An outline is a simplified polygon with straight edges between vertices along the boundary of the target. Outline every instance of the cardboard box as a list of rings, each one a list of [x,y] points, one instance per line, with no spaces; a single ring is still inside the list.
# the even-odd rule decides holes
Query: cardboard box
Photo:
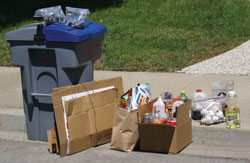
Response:
[[[189,144],[192,142],[192,129],[191,108],[191,100],[183,104],[178,108],[176,122],[176,127],[170,126],[166,124],[153,124],[141,123],[143,118],[143,114],[147,112],[151,112],[153,107],[153,103],[157,100],[155,99],[153,100],[147,104],[140,106],[138,110],[139,116],[139,122],[140,144],[140,150],[143,151],[153,152],[168,153],[177,153],[187,146]]]
[[[117,106],[119,103],[119,97],[124,93],[123,89],[122,78],[122,77],[105,80],[95,81],[77,85],[58,88],[53,89],[52,96],[52,100],[54,108],[55,118],[58,136],[59,148],[59,152],[61,157],[81,151],[86,149],[92,146],[99,145],[105,143],[110,142],[112,131],[112,127],[114,116]],[[113,86],[115,88],[104,91],[84,96],[69,100],[64,103],[62,101],[62,96],[70,95],[82,92],[103,88]]]

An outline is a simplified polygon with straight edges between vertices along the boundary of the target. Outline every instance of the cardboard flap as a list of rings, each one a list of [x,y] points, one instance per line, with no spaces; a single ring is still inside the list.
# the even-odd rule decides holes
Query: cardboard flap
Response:
[[[178,140],[177,147],[177,151],[179,151],[192,142],[192,119],[187,120],[184,124],[183,122],[178,128],[176,132],[177,132],[177,142]]]
[[[61,105],[62,103],[62,97],[68,95],[76,93],[78,93],[78,90],[76,86],[67,87],[69,86],[66,87],[54,88],[51,94],[52,102],[53,102],[53,106]]]
[[[106,80],[102,80],[89,82],[81,84],[78,84],[77,86],[78,92],[82,92],[96,89],[104,88],[109,86],[113,86],[118,89],[118,97],[119,97],[124,93],[122,79],[121,77],[117,77],[119,78],[114,78]],[[117,99],[118,101],[119,103],[119,98]]]
[[[81,113],[82,112],[86,112],[90,110],[91,109],[96,108],[112,103],[116,102],[118,98],[118,89],[114,88],[109,90],[93,94],[85,96],[84,96],[67,101],[66,102],[66,112],[68,112],[67,116],[68,115],[69,116]]]
[[[97,124],[91,124],[94,128],[94,125],[96,125],[96,130],[99,132],[101,132],[112,128],[113,124],[114,117],[117,106],[118,105],[114,102],[109,104],[108,104],[101,107],[95,109],[95,114],[94,116],[93,114],[93,118],[95,118],[95,123]],[[89,111],[92,112],[94,114],[94,112],[93,110]]]
[[[64,96],[81,92],[103,88],[111,86],[113,86],[118,89],[118,97],[120,97],[124,92],[122,79],[121,77],[117,77],[115,78],[110,78],[112,79],[93,81],[84,83],[71,86],[60,87],[58,88],[53,88],[53,90],[51,94],[53,103],[53,105],[57,105],[61,104],[61,97]]]
[[[88,113],[84,112],[76,115],[73,115],[68,118],[69,135],[70,142],[76,139],[81,139],[79,138],[85,137],[91,134],[90,125],[89,117]]]
[[[65,127],[64,122],[64,114],[62,106],[62,103],[61,105],[53,106],[54,110],[55,118],[56,122],[56,126],[58,135],[57,134],[59,144],[59,148],[60,154],[61,157],[66,156],[66,142],[67,143]],[[62,149],[64,149],[65,147],[65,150]]]
[[[140,123],[140,149],[143,151],[149,151],[158,152],[169,153],[170,147],[172,146],[176,146],[176,142],[173,142],[174,133],[176,128],[168,125],[156,124],[146,124]]]
[[[189,100],[183,104],[182,105],[178,107],[176,119],[176,125],[178,126],[180,125],[191,118],[191,100]]]

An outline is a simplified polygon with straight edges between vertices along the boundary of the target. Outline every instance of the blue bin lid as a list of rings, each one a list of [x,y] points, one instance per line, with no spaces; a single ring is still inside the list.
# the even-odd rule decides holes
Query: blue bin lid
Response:
[[[43,34],[45,35],[46,41],[51,42],[79,42],[93,38],[95,38],[106,33],[108,31],[107,30],[106,26],[86,19],[84,23],[85,27],[84,29],[80,29],[74,28],[64,24],[56,22],[43,28]]]

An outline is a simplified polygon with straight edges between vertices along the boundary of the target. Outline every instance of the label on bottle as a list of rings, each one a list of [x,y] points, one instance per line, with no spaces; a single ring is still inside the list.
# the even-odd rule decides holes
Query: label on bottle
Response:
[[[239,118],[239,113],[235,114],[230,114],[226,115],[227,120],[227,124],[231,125],[236,124],[240,123],[239,122],[240,116]]]

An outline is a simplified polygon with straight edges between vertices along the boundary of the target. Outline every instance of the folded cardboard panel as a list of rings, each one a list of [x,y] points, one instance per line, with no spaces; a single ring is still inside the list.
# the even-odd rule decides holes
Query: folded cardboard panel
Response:
[[[176,142],[177,146],[177,151],[171,153],[176,153],[180,151],[185,147],[191,143],[192,141],[192,119],[190,119],[186,121],[181,125],[177,127],[179,128],[176,129],[177,134],[176,132],[177,144]]]
[[[58,88],[53,89],[52,96],[52,100],[54,108],[55,117],[57,129],[60,155],[62,157],[67,155],[67,153],[72,154],[88,148],[92,146],[102,144],[110,141],[113,121],[116,108],[119,101],[119,97],[123,94],[123,90],[122,77],[105,80],[95,81],[77,85]],[[66,112],[68,123],[69,133],[69,144],[66,136],[66,132],[64,116],[64,111],[62,101],[62,97],[64,96],[87,91],[108,87],[113,85],[115,89],[113,89],[85,96],[70,100],[65,103],[66,108]]]
[[[143,151],[153,152],[170,153],[177,153],[183,149],[185,147],[192,142],[192,131],[191,108],[191,100],[190,100],[179,107],[177,113],[176,124],[177,122],[176,127],[171,126],[166,124],[154,124],[142,123],[143,114],[152,110],[153,103],[157,100],[155,99],[149,103],[141,106],[138,110],[139,116],[139,120],[140,142],[140,150]]]
[[[174,148],[175,144],[174,136],[175,134],[175,128],[171,126],[167,125],[155,124],[145,124],[141,123],[139,128],[140,130],[140,149],[141,151],[158,152],[168,153],[170,149],[170,147]]]

